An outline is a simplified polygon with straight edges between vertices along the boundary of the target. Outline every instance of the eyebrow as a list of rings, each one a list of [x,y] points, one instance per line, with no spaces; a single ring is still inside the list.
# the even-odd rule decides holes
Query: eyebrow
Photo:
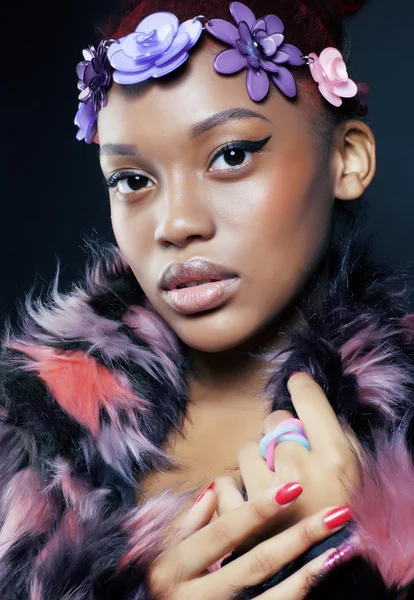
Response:
[[[109,143],[99,147],[99,156],[121,156],[136,157],[138,154],[135,146],[126,144],[117,144]]]
[[[190,134],[191,138],[198,137],[210,130],[214,128],[228,123],[232,121],[241,121],[246,119],[257,118],[270,122],[268,118],[261,114],[251,110],[242,108],[231,108],[215,114],[193,125],[190,129]],[[137,157],[138,153],[134,145],[124,144],[116,144],[110,143],[101,146],[99,152],[100,156],[116,156]]]
[[[214,128],[228,123],[232,121],[239,121],[254,118],[259,118],[268,122],[270,122],[268,118],[261,114],[251,110],[242,108],[235,108],[231,109],[228,109],[211,116],[196,124],[191,127],[191,137],[194,138],[199,136]]]

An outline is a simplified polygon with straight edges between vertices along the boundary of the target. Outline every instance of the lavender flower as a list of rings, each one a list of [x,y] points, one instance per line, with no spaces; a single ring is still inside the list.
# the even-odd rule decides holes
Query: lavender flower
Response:
[[[215,58],[214,67],[220,74],[232,74],[238,72],[243,68],[247,69],[246,83],[248,92],[252,100],[257,101],[263,100],[269,91],[269,77],[280,90],[288,97],[294,97],[296,93],[296,82],[291,72],[283,65],[298,66],[305,64],[301,51],[294,45],[284,42],[284,25],[280,18],[273,14],[267,15],[263,18],[257,19],[251,9],[240,2],[231,2],[230,11],[238,27],[222,19],[213,19],[206,24],[206,28],[210,34],[224,42],[230,44],[233,48],[220,52]]]
[[[184,63],[188,57],[188,51],[198,40],[202,31],[202,24],[197,20],[188,20],[180,25],[178,19],[172,13],[158,12],[147,17],[140,22],[134,32],[118,40],[109,47],[108,56],[111,65],[115,70],[113,76],[114,81],[120,84],[132,84],[141,82],[149,78],[157,78],[172,72]]]
[[[80,103],[75,118],[75,123],[79,128],[76,138],[79,140],[85,139],[86,143],[91,143],[96,134],[96,126],[97,114],[101,108],[106,105],[106,89],[111,85],[111,70],[107,54],[107,50],[105,41],[101,41],[96,50],[93,46],[90,46],[82,52],[85,60],[79,63],[76,70],[78,77],[78,89],[81,90],[79,96]]]

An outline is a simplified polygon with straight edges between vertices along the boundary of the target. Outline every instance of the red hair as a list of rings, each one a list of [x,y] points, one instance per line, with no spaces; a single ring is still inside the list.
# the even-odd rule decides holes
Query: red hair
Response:
[[[271,13],[277,14],[284,21],[287,34],[287,41],[296,45],[306,54],[312,51],[319,54],[326,46],[333,46],[343,51],[342,18],[354,15],[366,4],[367,0],[277,0],[245,0],[247,4],[258,17]],[[137,24],[146,16],[157,11],[165,11],[174,13],[181,22],[201,14],[211,18],[219,18],[232,21],[229,9],[230,0],[131,0],[126,0],[117,14],[112,16],[103,28],[103,32],[106,38],[117,38],[125,36],[135,30]]]

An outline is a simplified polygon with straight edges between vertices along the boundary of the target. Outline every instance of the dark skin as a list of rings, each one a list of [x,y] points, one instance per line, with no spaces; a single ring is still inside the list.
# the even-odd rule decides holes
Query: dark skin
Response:
[[[280,410],[270,416],[262,391],[268,365],[250,356],[254,351],[283,346],[289,333],[300,321],[291,307],[323,253],[330,228],[334,199],[353,200],[361,196],[375,175],[375,139],[368,125],[354,119],[336,128],[328,162],[323,156],[320,137],[314,129],[324,127],[325,105],[314,84],[300,83],[298,102],[289,101],[274,87],[263,103],[254,103],[246,92],[244,72],[230,77],[219,76],[211,65],[221,46],[210,42],[194,49],[184,73],[172,82],[146,85],[137,94],[128,94],[115,83],[110,90],[107,106],[99,112],[98,127],[102,170],[106,179],[118,171],[141,175],[142,189],[131,190],[126,179],[110,190],[111,220],[117,243],[152,305],[186,344],[199,377],[189,379],[188,419],[182,436],[172,434],[164,447],[182,466],[171,472],[151,475],[142,483],[146,497],[178,482],[182,489],[198,489],[215,478],[218,492],[206,494],[204,513],[192,531],[215,515],[228,515],[242,502],[237,488],[244,482],[251,500],[270,484],[254,466],[264,462],[258,452],[258,439],[288,415]],[[194,257],[203,257],[235,271],[240,281],[232,297],[220,308],[188,316],[175,311],[164,299],[158,284],[161,272],[171,261],[184,262]],[[341,460],[325,469],[330,483],[321,495],[321,486],[309,484],[306,495],[284,523],[284,528],[328,505],[346,501],[342,475],[357,480],[358,466],[352,450],[356,445],[349,434],[345,445],[339,432],[337,438]],[[272,484],[296,480],[306,469],[303,448],[288,442],[277,447],[278,474]],[[239,151],[240,165],[228,164],[228,152],[218,157],[215,153],[231,141],[264,142],[259,152]],[[318,423],[311,423],[314,436]]]

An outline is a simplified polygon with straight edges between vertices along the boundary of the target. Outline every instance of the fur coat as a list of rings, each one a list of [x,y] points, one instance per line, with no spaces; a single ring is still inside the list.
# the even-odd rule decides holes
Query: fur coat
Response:
[[[46,301],[27,300],[18,329],[5,331],[0,367],[0,600],[154,600],[146,585],[146,569],[167,543],[166,526],[181,507],[179,497],[167,491],[136,506],[134,488],[148,473],[170,468],[172,463],[162,447],[168,433],[183,426],[187,400],[185,374],[189,366],[184,349],[166,324],[150,309],[133,275],[115,248],[106,248],[97,253],[82,282],[63,294],[55,285]],[[351,425],[367,452],[361,487],[353,496],[354,520],[347,533],[357,532],[362,540],[359,555],[315,581],[306,599],[398,600],[414,598],[414,547],[413,386],[414,378],[413,347],[414,318],[406,313],[404,289],[399,279],[372,265],[361,246],[354,239],[329,252],[323,275],[313,279],[309,300],[300,307],[305,325],[295,333],[288,347],[274,356],[267,391],[273,399],[273,409],[292,408],[285,384],[291,372],[306,370],[321,384],[341,421]],[[237,599],[253,598],[310,559],[308,552],[259,587],[240,590]]]

